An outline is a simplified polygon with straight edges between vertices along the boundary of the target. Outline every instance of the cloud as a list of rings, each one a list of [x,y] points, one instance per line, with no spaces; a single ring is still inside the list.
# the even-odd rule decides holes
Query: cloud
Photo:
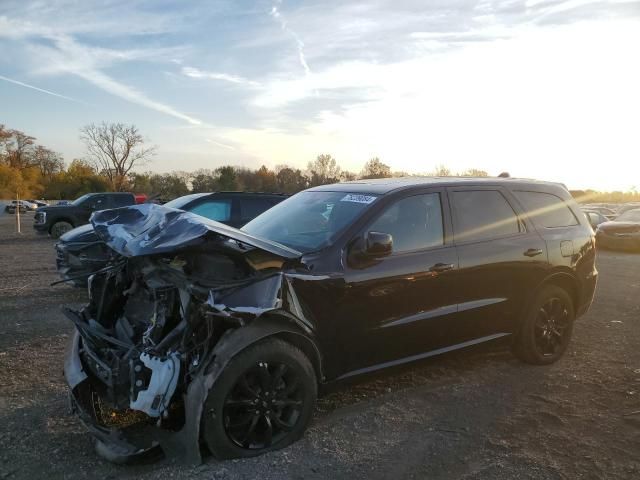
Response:
[[[82,104],[87,105],[86,103],[76,99],[60,94],[44,89],[31,85],[0,75],[0,80],[1,80],[15,84],[24,87],[38,91],[52,96],[71,101]]]
[[[256,87],[262,85],[258,82],[247,79],[243,77],[224,73],[203,71],[193,67],[183,67],[180,72],[186,76],[193,78],[218,80],[238,84]]]
[[[202,121],[179,111],[165,103],[149,98],[145,93],[114,79],[102,70],[114,64],[144,59],[148,61],[167,53],[165,49],[140,49],[118,50],[89,46],[79,43],[71,35],[29,22],[15,21],[5,17],[0,17],[0,38],[5,37],[21,40],[26,43],[33,73],[50,75],[71,74],[79,77],[107,92],[130,102],[174,117],[194,125],[202,125]]]

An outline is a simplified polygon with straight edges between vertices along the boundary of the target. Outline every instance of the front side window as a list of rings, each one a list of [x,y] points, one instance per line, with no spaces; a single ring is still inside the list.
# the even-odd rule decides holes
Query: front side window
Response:
[[[231,219],[231,199],[218,199],[216,200],[211,200],[200,203],[192,207],[187,207],[186,210],[192,213],[208,218],[208,219],[220,222],[229,222]]]
[[[304,253],[317,250],[329,244],[347,227],[376,201],[377,196],[372,194],[320,191],[304,191],[286,199],[263,213],[245,225],[242,230],[252,235],[274,241]]]
[[[451,196],[452,206],[454,213],[454,235],[457,242],[479,241],[518,233],[522,231],[522,226],[516,214],[501,192],[494,190],[479,190],[475,191],[454,191]]]
[[[432,193],[412,196],[399,200],[387,207],[367,230],[371,231],[391,234],[393,239],[393,253],[400,253],[418,250],[443,245],[444,241],[443,232],[443,219],[439,193]]]
[[[540,192],[524,191],[514,191],[513,193],[535,223],[547,228],[570,226],[578,225],[578,221],[575,216],[562,199],[552,194]]]
[[[88,198],[83,204],[83,206],[90,208],[97,211],[102,210],[108,208],[106,197],[105,195],[96,195]]]

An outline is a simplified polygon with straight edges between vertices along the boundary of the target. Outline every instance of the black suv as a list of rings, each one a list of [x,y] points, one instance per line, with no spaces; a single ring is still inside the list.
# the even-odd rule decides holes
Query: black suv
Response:
[[[285,199],[286,195],[274,193],[216,192],[214,193],[201,193],[186,195],[173,200],[164,205],[168,207],[188,211],[231,226],[240,227],[263,212]],[[84,287],[90,274],[104,268],[116,253],[105,245],[96,235],[91,224],[87,224],[72,230],[62,235],[55,246],[56,252],[56,263],[59,274],[65,280],[69,280],[79,287]]]
[[[515,354],[525,362],[542,365],[557,361],[567,349],[575,320],[590,308],[596,284],[594,232],[566,189],[558,184],[516,179],[401,178],[344,183],[313,188],[288,198],[238,230],[189,214],[150,204],[96,213],[91,221],[99,237],[123,256],[122,261],[90,281],[90,303],[80,311],[64,309],[76,328],[64,369],[75,409],[98,441],[98,452],[117,462],[160,450],[168,455],[199,462],[202,443],[218,458],[245,457],[284,447],[301,436],[313,412],[318,389],[325,384],[510,335]]]
[[[42,233],[49,234],[54,238],[58,238],[65,233],[74,228],[88,223],[91,214],[95,211],[132,205],[136,203],[136,198],[134,194],[122,192],[106,192],[104,193],[88,193],[78,198],[68,205],[57,205],[41,207],[36,210],[33,227],[37,232]]]

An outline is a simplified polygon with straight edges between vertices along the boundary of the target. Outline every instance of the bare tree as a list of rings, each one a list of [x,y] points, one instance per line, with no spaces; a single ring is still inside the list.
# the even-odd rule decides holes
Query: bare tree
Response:
[[[155,153],[156,147],[145,147],[143,137],[134,125],[127,125],[120,123],[103,123],[99,125],[91,124],[82,128],[80,138],[85,143],[88,156],[94,164],[99,172],[103,173],[109,180],[115,190],[121,191],[127,187],[127,176],[134,167],[147,163]]]
[[[22,170],[34,166],[33,157],[33,151],[35,138],[17,130],[10,130],[8,140],[5,140],[6,160],[8,165],[19,170]]]
[[[34,151],[34,163],[40,170],[41,176],[47,179],[51,179],[54,174],[62,172],[64,169],[64,162],[61,155],[53,151],[42,146],[38,145]]]

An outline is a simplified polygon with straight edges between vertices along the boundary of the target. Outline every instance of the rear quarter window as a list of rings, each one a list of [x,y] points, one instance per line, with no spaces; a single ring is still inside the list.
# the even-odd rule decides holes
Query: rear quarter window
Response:
[[[578,220],[571,210],[563,200],[555,195],[541,192],[523,191],[512,192],[525,209],[529,217],[537,224],[547,228],[574,226],[579,224]]]

